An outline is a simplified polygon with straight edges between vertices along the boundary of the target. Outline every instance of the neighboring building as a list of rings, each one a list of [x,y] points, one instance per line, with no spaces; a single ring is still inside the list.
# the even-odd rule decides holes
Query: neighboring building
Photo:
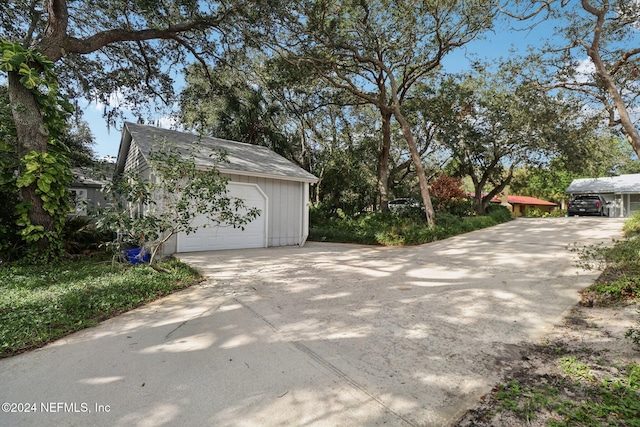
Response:
[[[511,210],[513,215],[517,217],[522,216],[527,212],[527,210],[536,208],[543,212],[549,213],[557,208],[557,204],[552,202],[547,201],[528,196],[513,196],[509,195],[508,198],[508,203],[512,206]]]
[[[613,177],[575,179],[565,191],[572,196],[580,194],[591,194],[602,195],[609,204],[609,216],[616,217],[628,217],[640,210],[640,174],[629,174]]]
[[[82,168],[76,168],[72,169],[73,180],[69,187],[72,199],[71,202],[72,208],[71,215],[80,216],[87,216],[91,214],[91,210],[105,203],[101,190],[102,186],[107,183],[105,177],[98,177],[95,170],[84,167]]]
[[[267,247],[295,245],[303,245],[307,239],[309,222],[308,218],[309,184],[317,182],[316,177],[288,160],[265,147],[215,138],[203,137],[193,134],[130,123],[125,123],[116,164],[116,175],[135,168],[146,180],[153,178],[148,158],[155,141],[165,140],[183,153],[189,153],[196,143],[202,148],[212,150],[223,150],[227,155],[228,163],[215,164],[209,156],[194,154],[197,167],[203,168],[216,166],[221,174],[230,180],[227,187],[230,196],[244,199],[246,206],[260,209],[261,215],[242,229],[231,227],[204,227],[191,234],[180,233],[168,241],[163,248],[163,255],[179,252]],[[195,219],[195,224],[204,224],[205,217]]]
[[[557,204],[552,202],[528,196],[507,195],[503,194],[502,198],[494,197],[491,201],[491,203],[500,204],[506,207],[511,211],[513,216],[518,217],[523,216],[528,209],[538,208],[540,211],[549,213],[557,208]],[[475,197],[474,193],[468,193],[471,198]]]

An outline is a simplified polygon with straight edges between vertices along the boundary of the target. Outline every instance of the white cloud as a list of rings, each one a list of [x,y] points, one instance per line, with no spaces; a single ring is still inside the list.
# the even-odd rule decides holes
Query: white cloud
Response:
[[[590,58],[585,58],[587,59],[582,60],[576,68],[576,81],[580,83],[584,83],[592,80],[592,77],[595,72],[595,67],[593,63]]]
[[[175,116],[164,116],[156,120],[157,125],[162,128],[169,129],[176,129],[178,126],[178,122]]]

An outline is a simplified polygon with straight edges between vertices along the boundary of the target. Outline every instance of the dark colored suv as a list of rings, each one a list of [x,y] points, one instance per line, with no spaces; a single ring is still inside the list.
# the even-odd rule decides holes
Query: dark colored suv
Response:
[[[589,215],[608,216],[608,211],[607,202],[601,195],[578,195],[571,200],[568,205],[568,215]]]

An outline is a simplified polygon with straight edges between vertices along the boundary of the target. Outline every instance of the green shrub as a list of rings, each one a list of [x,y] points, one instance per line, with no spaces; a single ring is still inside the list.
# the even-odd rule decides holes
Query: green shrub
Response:
[[[475,215],[476,202],[470,197],[466,197],[462,199],[457,199],[449,205],[449,208],[448,212],[454,215],[462,217],[471,216]]]
[[[489,216],[499,223],[510,221],[512,217],[511,211],[505,206],[494,204],[496,205],[492,205],[488,206],[486,210],[487,215]]]
[[[556,209],[550,212],[544,211],[537,207],[533,207],[526,210],[523,215],[524,217],[537,218],[560,217],[565,217],[568,211],[561,209]]]
[[[623,229],[625,236],[631,236],[635,235],[640,234],[640,212],[636,212],[635,214],[626,220],[624,224]]]
[[[320,217],[310,224],[309,240],[348,243],[392,245],[413,245],[426,243],[498,224],[512,219],[508,209],[501,207],[503,209],[493,209],[491,214],[487,216],[460,217],[449,213],[440,213],[436,215],[436,226],[432,229],[427,226],[425,215],[421,209],[405,209],[398,213],[384,212],[363,213],[351,216],[346,215],[339,209],[330,216],[317,212],[313,214]]]
[[[309,220],[311,225],[318,226],[324,225],[328,223],[332,218],[336,216],[335,210],[330,208],[324,204],[317,204],[310,207],[309,210]]]
[[[595,245],[574,249],[578,254],[577,266],[589,270],[595,269],[604,271],[597,281],[583,292],[583,297],[599,303],[609,303],[640,298],[640,234],[633,234],[621,240],[614,241],[611,246]],[[625,223],[625,227],[628,222],[632,223],[636,220],[632,218]]]
[[[436,215],[436,226],[446,229],[454,228],[458,226],[462,223],[464,219],[457,215],[449,213],[443,212]]]
[[[374,245],[378,243],[375,233],[371,233],[346,230],[328,226],[322,227],[310,227],[308,240],[313,241],[323,241],[339,243],[354,243]]]
[[[98,250],[104,243],[112,240],[112,236],[108,233],[102,232],[97,230],[92,220],[87,217],[69,217],[65,223],[63,230],[63,239],[66,252],[70,254],[77,254],[89,250]]]
[[[541,210],[541,209],[537,207],[532,207],[534,208],[530,208],[526,209],[523,215],[525,217],[536,218],[540,218],[548,216],[548,213]]]
[[[563,217],[567,216],[567,210],[565,209],[555,209],[548,214],[549,217]]]
[[[10,191],[4,186],[0,186],[0,200],[3,200],[0,204],[0,265],[4,262],[11,261],[23,257],[26,249],[25,245],[20,236],[20,229],[16,223],[17,217],[15,213],[15,208],[19,201],[15,192]],[[0,180],[3,178],[0,171]]]

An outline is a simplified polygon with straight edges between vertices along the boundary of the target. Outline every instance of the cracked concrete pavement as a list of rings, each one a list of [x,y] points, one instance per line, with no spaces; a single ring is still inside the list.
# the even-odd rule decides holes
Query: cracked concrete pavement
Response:
[[[31,413],[0,413],[0,426],[59,425],[151,426],[170,425],[261,426],[444,426],[452,423],[497,381],[497,361],[518,356],[513,349],[517,343],[539,341],[579,299],[577,292],[592,282],[598,274],[577,269],[567,245],[606,242],[621,235],[622,219],[609,218],[560,218],[552,219],[523,219],[426,245],[410,247],[379,247],[309,242],[306,246],[183,254],[179,257],[202,271],[208,281],[31,352],[0,361],[0,401],[30,403],[64,403],[63,410]]]

